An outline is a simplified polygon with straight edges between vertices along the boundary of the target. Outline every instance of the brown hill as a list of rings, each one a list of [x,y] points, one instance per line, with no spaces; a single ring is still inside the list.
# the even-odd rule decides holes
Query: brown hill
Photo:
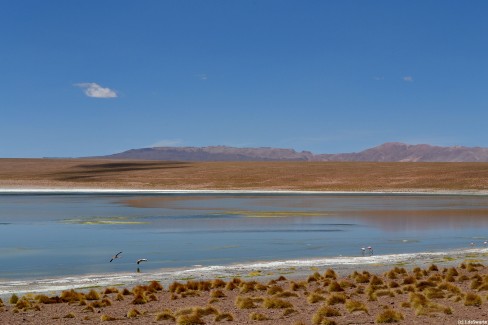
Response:
[[[384,144],[356,153],[326,154],[313,154],[307,151],[298,152],[292,149],[283,149],[266,147],[256,148],[238,148],[223,146],[197,147],[159,147],[128,150],[124,152],[96,158],[113,159],[132,159],[178,161],[353,161],[376,162],[488,162],[488,148],[455,146],[451,147],[443,147],[424,144],[412,145],[393,142]]]

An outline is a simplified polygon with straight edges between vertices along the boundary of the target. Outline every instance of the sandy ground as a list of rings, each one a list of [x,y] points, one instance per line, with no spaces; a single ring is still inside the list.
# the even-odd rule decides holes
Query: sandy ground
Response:
[[[0,159],[0,188],[43,188],[128,189],[217,190],[262,190],[359,191],[416,192],[431,191],[488,191],[488,163],[378,163],[356,162],[192,162],[136,161],[112,160],[69,159]]]
[[[124,293],[124,287],[108,289],[94,288],[91,296],[85,289],[84,294],[66,292],[55,296],[44,296],[26,295],[15,302],[3,301],[4,306],[0,308],[0,324],[98,324],[108,318],[119,324],[294,324],[371,324],[383,321],[405,324],[456,324],[460,321],[488,321],[488,268],[473,260],[460,263],[457,267],[436,265],[423,268],[405,268],[398,266],[376,274],[367,271],[342,274],[323,269],[311,270],[309,276],[298,279],[282,276],[271,279],[248,278],[220,279],[204,281],[192,280],[168,285],[161,289],[158,282],[130,288]]]

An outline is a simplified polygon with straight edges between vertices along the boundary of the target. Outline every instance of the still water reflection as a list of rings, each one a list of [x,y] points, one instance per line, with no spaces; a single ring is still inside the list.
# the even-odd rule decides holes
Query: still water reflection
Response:
[[[140,195],[75,194],[65,195],[0,195],[0,278],[10,279],[93,273],[135,271],[135,260],[146,257],[149,261],[143,265],[143,269],[200,265],[215,265],[262,260],[299,259],[329,256],[356,256],[361,254],[361,247],[372,245],[376,254],[395,254],[411,252],[440,251],[468,247],[471,242],[480,247],[488,238],[488,198],[483,196],[347,195],[186,195],[182,194]],[[123,250],[122,258],[108,264],[112,255]]]

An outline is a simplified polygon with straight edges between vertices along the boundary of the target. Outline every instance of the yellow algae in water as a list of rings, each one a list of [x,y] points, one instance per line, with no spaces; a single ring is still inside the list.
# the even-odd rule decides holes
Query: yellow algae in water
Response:
[[[149,224],[149,222],[143,221],[137,221],[131,220],[127,217],[116,216],[118,217],[91,217],[85,218],[67,219],[63,220],[64,223],[68,223],[86,225],[110,225],[125,224],[129,225],[134,224]]]
[[[238,215],[253,218],[269,218],[290,217],[295,217],[318,216],[324,216],[328,214],[323,212],[307,211],[263,211],[241,210],[235,211],[228,211],[223,213],[225,214],[234,215]]]

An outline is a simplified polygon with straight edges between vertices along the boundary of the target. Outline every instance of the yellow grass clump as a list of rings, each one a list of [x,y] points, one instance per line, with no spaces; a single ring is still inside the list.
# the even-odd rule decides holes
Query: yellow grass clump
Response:
[[[134,308],[130,310],[127,313],[127,318],[135,318],[140,315],[142,314],[136,309]]]
[[[316,325],[320,325],[324,323],[324,320],[327,320],[327,317],[332,317],[341,316],[341,315],[340,311],[332,307],[326,306],[321,306],[323,307],[319,308],[312,318],[312,324]]]
[[[227,321],[232,321],[234,320],[234,316],[232,314],[228,313],[221,313],[217,315],[214,317],[215,322]]]
[[[96,291],[92,289],[91,289],[88,294],[85,295],[85,298],[88,300],[99,300],[101,298],[99,293]]]
[[[256,306],[254,303],[253,299],[246,297],[244,297],[238,296],[235,303],[236,307],[237,307],[240,309],[249,309],[256,308]]]
[[[368,314],[368,310],[364,303],[354,300],[347,300],[345,306],[347,310],[351,313],[355,311],[363,311]]]
[[[101,320],[102,321],[113,321],[117,320],[116,318],[105,314],[103,314],[103,316],[102,314],[100,318]]]
[[[481,306],[482,302],[482,300],[480,296],[474,293],[470,293],[472,292],[468,293],[467,293],[465,297],[464,304],[466,306]]]
[[[252,313],[249,315],[249,319],[251,320],[258,321],[262,321],[270,319],[265,315],[260,313]]]
[[[175,321],[176,319],[172,312],[168,309],[165,310],[157,314],[155,320],[156,318],[156,321],[166,320]]]
[[[275,297],[274,297],[270,298],[264,298],[263,305],[264,308],[271,309],[281,309],[290,308],[294,306],[289,302]]]
[[[344,304],[346,300],[346,296],[344,294],[340,294],[334,293],[335,294],[331,294],[327,300],[327,304],[330,305],[340,304]]]
[[[326,300],[327,299],[323,296],[319,294],[315,293],[312,293],[307,296],[307,302],[311,304],[317,303],[317,302]]]
[[[379,314],[376,318],[376,323],[390,323],[399,322],[404,319],[404,317],[402,313],[388,308]]]

